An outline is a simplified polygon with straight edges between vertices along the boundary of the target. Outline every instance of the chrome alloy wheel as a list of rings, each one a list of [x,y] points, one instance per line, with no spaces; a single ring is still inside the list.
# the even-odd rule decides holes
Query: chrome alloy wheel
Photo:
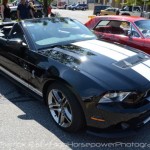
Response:
[[[61,91],[56,89],[53,89],[49,92],[48,97],[48,104],[50,112],[53,118],[56,122],[56,123],[62,127],[66,128],[70,126],[72,122],[72,111],[69,103],[66,97]]]

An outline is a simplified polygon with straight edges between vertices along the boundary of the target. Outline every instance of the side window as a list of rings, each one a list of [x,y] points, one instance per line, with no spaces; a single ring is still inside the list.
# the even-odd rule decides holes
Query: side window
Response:
[[[134,7],[130,6],[129,7],[129,11],[132,12],[132,8]]]
[[[125,11],[129,11],[129,8],[130,7],[126,6],[122,9]]]
[[[129,22],[123,21],[125,22],[122,22],[120,27],[124,30],[126,36],[129,36],[129,32],[130,33],[132,37],[140,38],[140,36],[138,32],[130,22]]]
[[[135,7],[134,6],[133,11],[140,11],[140,8],[139,7]]]
[[[112,34],[119,34],[124,35],[124,30],[120,27],[121,25],[121,21],[113,20],[104,20],[106,21],[102,21],[95,27],[94,31],[95,30],[98,32],[100,32]]]
[[[100,21],[95,28],[95,29],[100,27],[107,26],[110,21],[108,20],[102,20],[104,21]]]
[[[123,22],[122,21],[120,26],[124,31],[124,35],[128,36],[128,34],[131,29],[131,27],[130,22],[124,21]]]
[[[113,9],[107,9],[107,11],[113,11]]]
[[[23,40],[25,43],[25,41],[22,29],[21,28],[18,24],[15,24],[10,32],[9,37],[10,38],[19,38]]]
[[[131,33],[132,31],[131,36],[133,37],[140,38],[140,36],[137,30],[131,25]]]

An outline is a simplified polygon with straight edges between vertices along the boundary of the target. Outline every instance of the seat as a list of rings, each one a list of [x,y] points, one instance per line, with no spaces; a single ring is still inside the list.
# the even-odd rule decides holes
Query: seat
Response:
[[[124,36],[125,33],[123,29],[119,27],[111,27],[112,33],[113,34],[123,34]]]
[[[106,33],[119,34],[125,34],[124,30],[122,28],[118,27],[107,26],[103,26],[103,27],[96,28],[95,31],[100,32]]]

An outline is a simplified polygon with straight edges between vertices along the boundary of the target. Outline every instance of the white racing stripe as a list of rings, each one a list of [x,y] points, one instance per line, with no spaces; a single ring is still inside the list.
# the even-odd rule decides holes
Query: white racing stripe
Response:
[[[89,50],[93,51],[110,58],[114,60],[119,61],[135,55],[138,53],[136,53],[131,51],[124,48],[119,47],[116,45],[111,44],[103,42],[104,41],[92,40],[87,40],[89,41],[77,42],[72,44],[74,45],[89,49]],[[150,81],[150,60],[148,60],[144,62],[130,68],[132,69],[139,74],[149,81]]]
[[[146,66],[150,67],[150,60],[146,60],[148,61],[143,62]]]
[[[150,81],[150,68],[143,64],[139,64],[133,67],[132,68],[132,69],[144,77],[148,80]]]
[[[98,45],[102,47],[109,48],[107,49],[113,50],[128,56],[132,56],[136,55],[136,53],[130,50],[128,50],[125,48],[118,46],[114,44],[103,42],[105,41],[93,40],[89,40],[90,43],[93,43]]]
[[[90,50],[94,52],[96,52],[100,54],[110,58],[114,60],[119,61],[128,57],[128,56],[122,54],[113,50],[103,47],[102,47],[98,45],[93,44],[86,41],[87,42],[81,42],[71,43],[74,45],[89,49]]]

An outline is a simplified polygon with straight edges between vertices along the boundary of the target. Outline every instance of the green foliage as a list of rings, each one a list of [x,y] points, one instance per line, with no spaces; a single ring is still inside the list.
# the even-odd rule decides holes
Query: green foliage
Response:
[[[47,0],[49,6],[53,1],[54,0],[52,0]],[[43,0],[38,0],[43,3],[45,1]]]
[[[116,3],[120,3],[120,0],[115,0]]]
[[[136,5],[143,5],[144,4],[144,0],[124,0],[125,4],[130,5],[134,5],[136,2]],[[121,3],[123,1],[121,0],[115,0],[116,3]],[[150,0],[149,0],[145,3],[149,5],[150,5]]]
[[[127,0],[127,5],[134,5],[136,1],[136,5],[143,5],[144,4],[144,0]],[[145,3],[149,5],[150,5],[150,0],[149,0]]]

